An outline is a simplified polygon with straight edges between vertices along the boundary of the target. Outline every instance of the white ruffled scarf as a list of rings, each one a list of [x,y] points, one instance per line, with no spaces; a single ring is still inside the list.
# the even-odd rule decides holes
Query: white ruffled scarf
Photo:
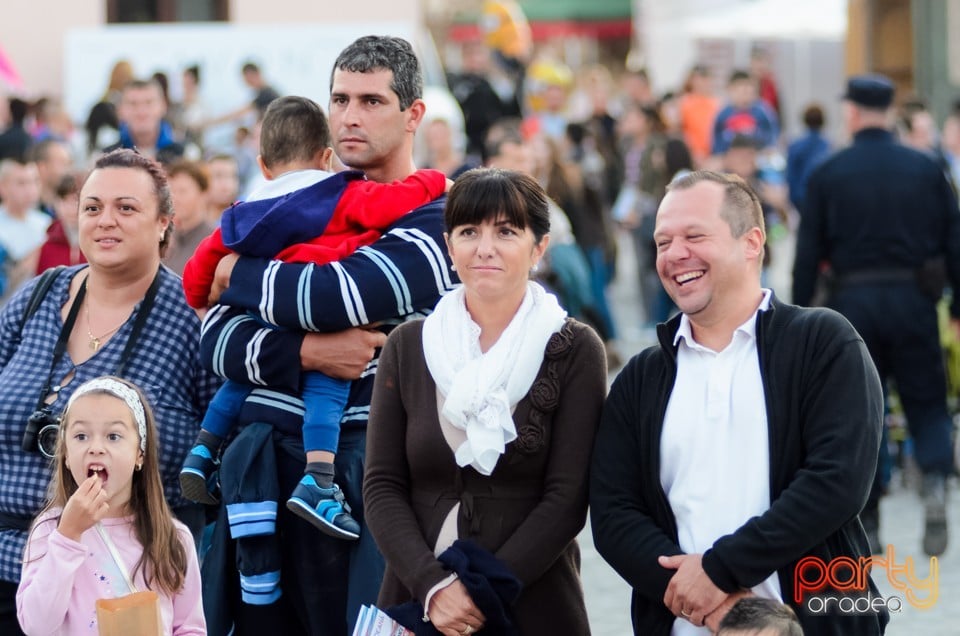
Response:
[[[423,327],[423,348],[428,369],[444,399],[442,414],[455,427],[466,432],[466,440],[455,452],[456,463],[461,467],[469,465],[485,476],[492,473],[507,444],[517,438],[511,410],[529,391],[541,366],[549,337],[561,329],[567,314],[560,306],[555,296],[548,293],[538,283],[528,282],[525,296],[517,312],[496,343],[485,354],[479,350],[479,329],[466,309],[464,288],[460,287],[441,298],[432,314],[426,318]]]

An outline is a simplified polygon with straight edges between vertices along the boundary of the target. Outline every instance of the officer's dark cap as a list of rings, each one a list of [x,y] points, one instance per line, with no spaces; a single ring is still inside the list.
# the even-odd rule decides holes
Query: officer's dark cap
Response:
[[[848,79],[846,91],[842,98],[864,107],[875,109],[886,109],[892,104],[894,93],[894,85],[887,77],[878,74],[857,75]]]

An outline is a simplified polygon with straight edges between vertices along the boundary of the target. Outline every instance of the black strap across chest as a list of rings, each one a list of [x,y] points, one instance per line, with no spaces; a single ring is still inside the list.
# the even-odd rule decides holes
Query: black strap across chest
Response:
[[[51,392],[53,374],[65,354],[70,335],[74,326],[87,289],[87,280],[85,277],[74,299],[61,329],[53,351],[53,357],[47,379],[39,397],[36,410],[44,409],[46,398]],[[121,377],[133,351],[147,319],[154,304],[160,283],[160,271],[158,270],[143,300],[114,374]]]

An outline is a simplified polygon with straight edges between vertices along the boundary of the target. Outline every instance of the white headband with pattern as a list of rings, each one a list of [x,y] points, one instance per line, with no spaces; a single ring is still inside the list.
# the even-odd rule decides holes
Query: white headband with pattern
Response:
[[[68,411],[76,400],[83,395],[98,391],[107,393],[124,401],[131,411],[137,424],[140,441],[140,450],[145,452],[146,444],[146,424],[144,407],[137,392],[128,386],[110,377],[101,377],[89,381],[80,386],[70,397],[67,404]]]

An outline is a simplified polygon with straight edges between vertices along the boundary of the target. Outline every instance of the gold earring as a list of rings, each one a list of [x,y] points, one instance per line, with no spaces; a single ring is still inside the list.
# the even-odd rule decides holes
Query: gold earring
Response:
[[[139,471],[142,469],[142,462],[138,462],[136,465],[136,470]]]

